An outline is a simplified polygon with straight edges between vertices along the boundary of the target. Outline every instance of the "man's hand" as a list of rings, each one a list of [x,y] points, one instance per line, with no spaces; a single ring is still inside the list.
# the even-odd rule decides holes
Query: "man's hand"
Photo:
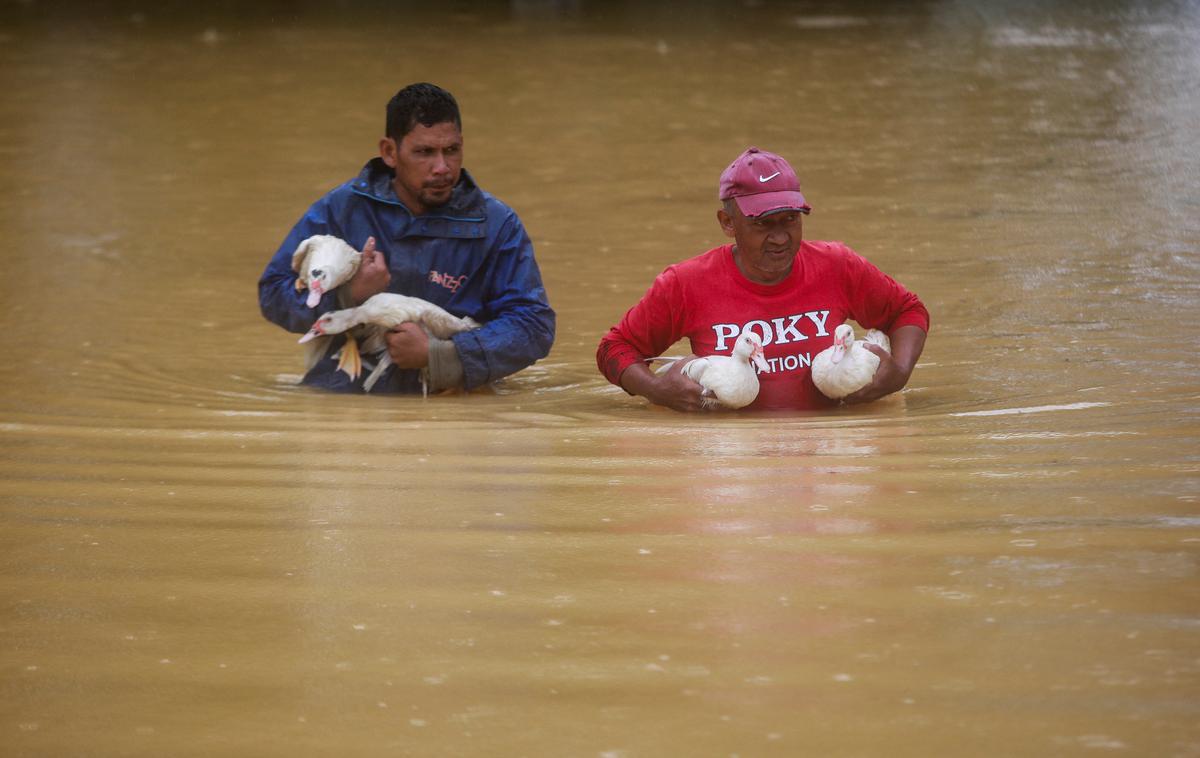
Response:
[[[387,348],[392,362],[398,367],[404,369],[417,369],[427,367],[429,360],[429,338],[423,328],[416,323],[406,322],[390,330],[386,335]]]
[[[362,252],[362,258],[358,269],[349,282],[349,291],[351,302],[356,305],[360,305],[370,297],[386,290],[390,283],[391,275],[383,255],[375,249],[375,237],[369,237]]]
[[[681,372],[685,364],[695,359],[695,355],[675,362],[660,374],[656,374],[644,363],[632,364],[620,376],[621,386],[631,393],[645,397],[652,403],[683,412],[695,412],[707,409],[702,394],[703,388]]]
[[[863,342],[863,346],[880,357],[880,363],[871,382],[859,390],[843,398],[843,402],[849,404],[869,402],[898,391],[906,385],[924,346],[926,334],[920,327],[909,325],[898,328],[889,335],[892,348],[891,354],[874,344]]]
[[[866,386],[843,398],[843,402],[850,404],[863,403],[872,401],[902,389],[908,381],[909,374],[903,371],[890,354],[878,345],[863,342],[862,346],[880,357],[880,362],[871,382]]]

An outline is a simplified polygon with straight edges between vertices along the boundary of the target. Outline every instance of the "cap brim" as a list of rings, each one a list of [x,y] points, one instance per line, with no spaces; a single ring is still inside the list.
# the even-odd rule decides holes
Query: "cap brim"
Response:
[[[800,192],[794,191],[776,191],[736,197],[735,201],[743,214],[748,217],[756,217],[782,211],[794,211],[808,213],[811,209]]]

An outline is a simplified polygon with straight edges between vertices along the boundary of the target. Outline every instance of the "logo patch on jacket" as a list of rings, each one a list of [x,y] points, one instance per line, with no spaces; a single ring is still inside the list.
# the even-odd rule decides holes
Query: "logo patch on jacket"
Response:
[[[456,292],[459,287],[467,280],[467,275],[464,274],[456,277],[452,275],[431,270],[428,277],[429,281],[444,287],[452,292]]]

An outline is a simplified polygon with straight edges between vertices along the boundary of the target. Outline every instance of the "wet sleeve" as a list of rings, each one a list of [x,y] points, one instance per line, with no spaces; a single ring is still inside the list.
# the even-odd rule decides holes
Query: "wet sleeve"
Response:
[[[462,365],[463,386],[470,390],[521,370],[549,354],[555,336],[556,316],[548,301],[531,241],[519,219],[514,214],[505,222],[489,254],[486,274],[488,289],[482,312],[483,327],[454,335],[453,341]]]
[[[302,241],[315,234],[329,234],[340,237],[344,236],[339,226],[332,220],[327,200],[323,198],[312,205],[291,230],[267,265],[258,283],[260,310],[266,319],[291,332],[298,333],[306,332],[320,315],[336,307],[333,294],[327,294],[317,308],[309,308],[306,304],[307,293],[296,290],[297,273],[292,269],[292,255]]]
[[[657,277],[647,292],[600,341],[596,356],[599,371],[612,383],[620,387],[620,376],[630,365],[660,354],[683,337],[682,298],[674,269],[669,268]]]
[[[463,366],[452,340],[444,340],[430,336],[429,341],[429,353],[428,372],[429,390],[436,391],[463,387]]]

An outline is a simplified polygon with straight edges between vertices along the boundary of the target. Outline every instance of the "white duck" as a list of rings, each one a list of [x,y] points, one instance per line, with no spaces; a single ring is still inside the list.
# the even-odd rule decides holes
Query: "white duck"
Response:
[[[363,255],[341,239],[330,235],[313,235],[301,242],[292,256],[292,268],[298,275],[295,285],[298,292],[308,288],[309,293],[306,302],[307,307],[315,308],[325,293],[332,291],[352,278],[358,269]],[[374,247],[374,237],[367,240],[364,251],[372,251]]]
[[[856,341],[853,328],[850,324],[842,324],[835,329],[833,345],[817,354],[812,360],[811,369],[813,381],[821,393],[832,399],[840,399],[862,388],[871,382],[880,362],[880,357],[864,347],[863,342],[875,343],[890,354],[890,340],[886,334],[876,329],[869,330],[862,341]]]
[[[317,319],[308,332],[299,339],[299,343],[306,343],[316,339],[346,332],[362,326],[363,350],[371,354],[380,353],[379,362],[364,383],[364,390],[369,392],[391,361],[386,346],[385,336],[388,330],[407,322],[417,323],[430,335],[447,340],[451,335],[480,326],[473,319],[456,317],[435,304],[419,298],[386,292],[374,295],[360,306],[328,312]],[[346,333],[346,342],[339,359],[338,368],[355,380],[362,372],[362,360],[355,333]],[[309,369],[314,361],[311,352]],[[315,357],[319,359],[323,349]]]
[[[698,358],[686,364],[681,370],[684,374],[704,387],[706,406],[711,407],[719,404],[729,408],[741,408],[752,403],[759,393],[759,382],[756,370],[769,371],[763,352],[761,340],[755,332],[743,331],[736,341],[731,355],[717,355]]]

